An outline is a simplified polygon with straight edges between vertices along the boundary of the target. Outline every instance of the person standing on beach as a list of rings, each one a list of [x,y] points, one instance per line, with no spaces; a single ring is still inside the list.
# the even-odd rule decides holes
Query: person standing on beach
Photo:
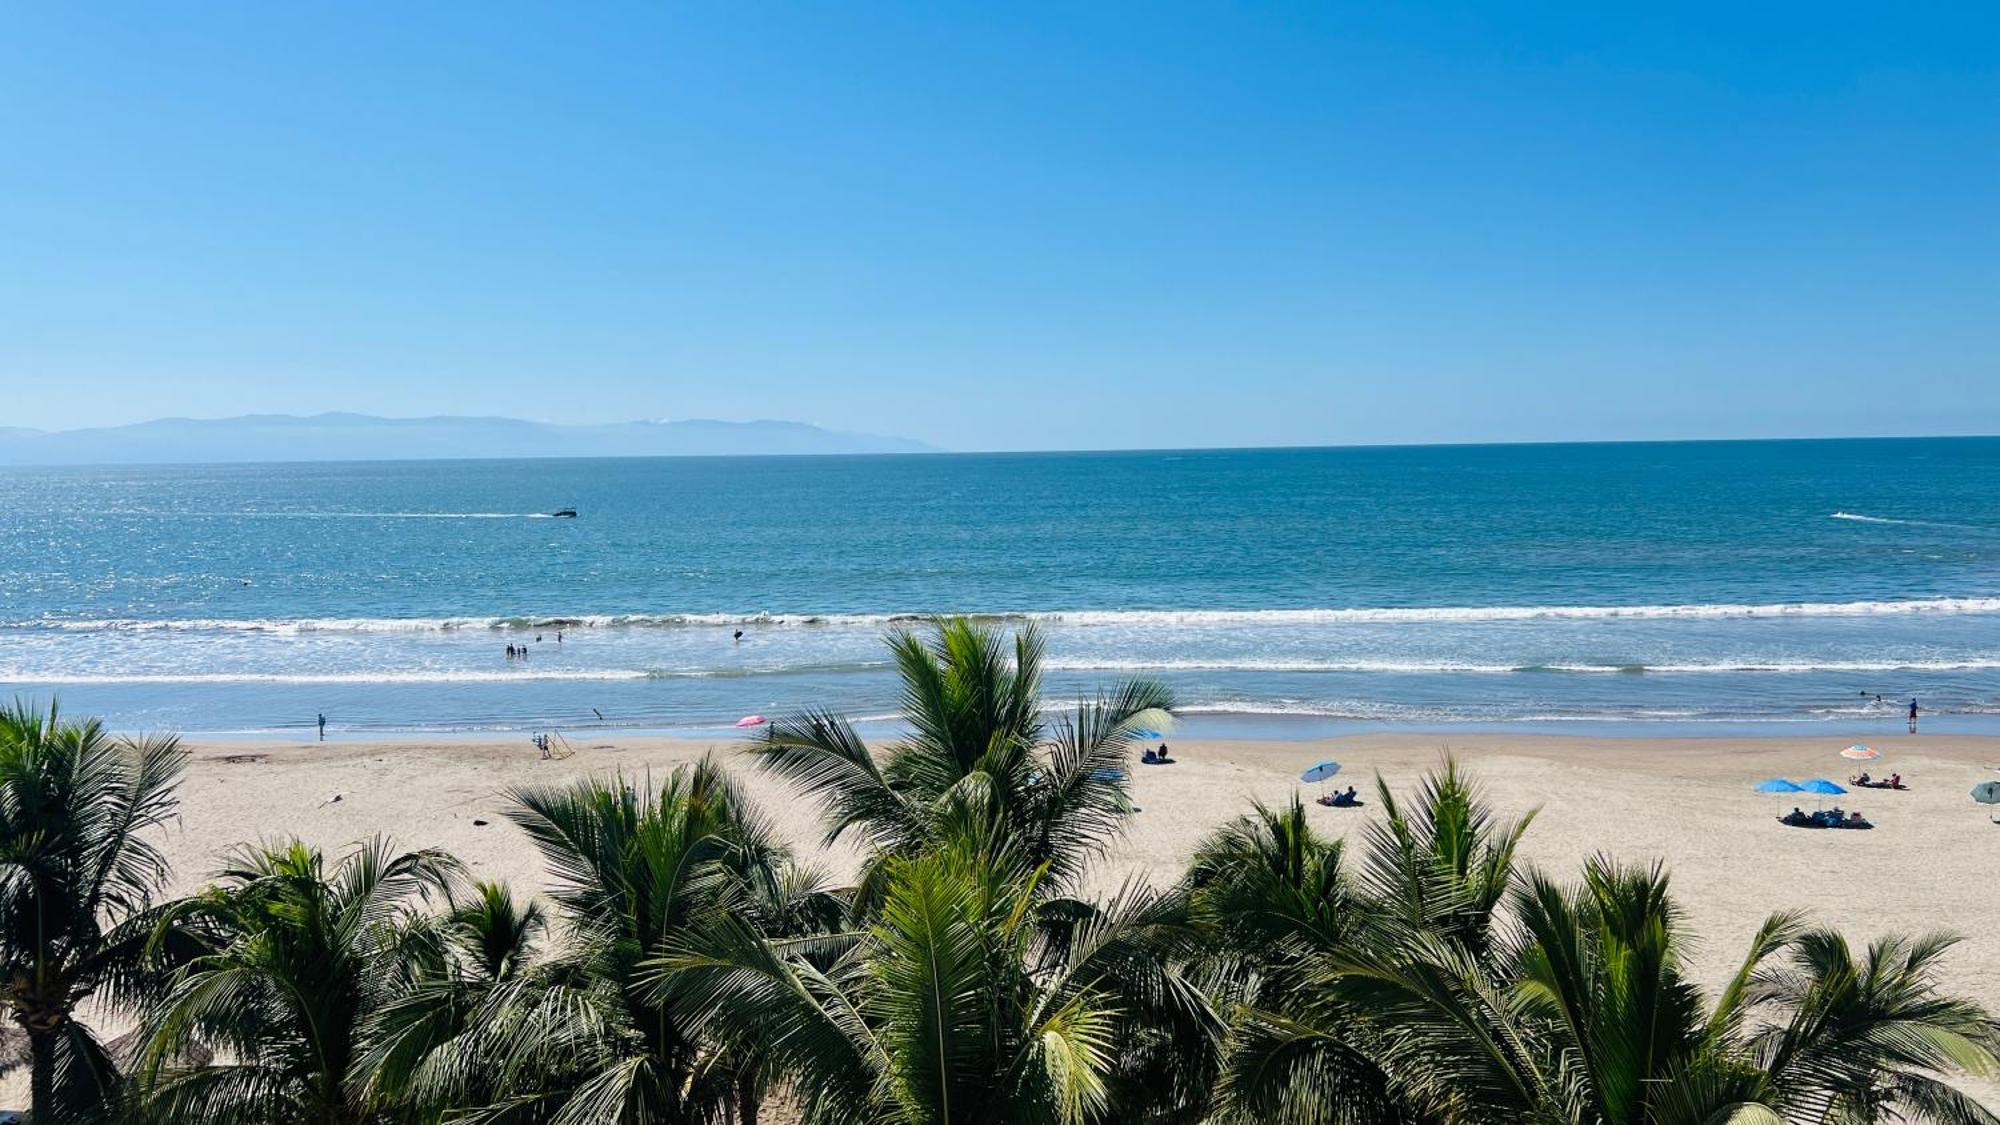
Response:
[[[1913,697],[1910,702],[1908,710],[1908,732],[1913,735],[1917,733],[1919,708],[1917,700]]]
[[[319,713],[317,717],[318,737],[318,741],[324,742],[325,738],[327,719],[323,713]]]

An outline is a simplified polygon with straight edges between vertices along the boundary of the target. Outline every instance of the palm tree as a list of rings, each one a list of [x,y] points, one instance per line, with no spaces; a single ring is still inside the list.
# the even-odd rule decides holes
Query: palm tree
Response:
[[[1402,804],[1378,775],[1376,796],[1385,816],[1368,827],[1366,865],[1361,877],[1384,918],[1461,946],[1472,957],[1486,955],[1495,913],[1512,886],[1518,844],[1534,818],[1535,810],[1512,822],[1502,822],[1455,760],[1447,755],[1439,769],[1423,777],[1413,803]]]
[[[1101,854],[1130,811],[1123,770],[1135,730],[1164,721],[1173,701],[1164,687],[1152,681],[1132,680],[1077,706],[1052,726],[1045,719],[1040,695],[1043,640],[1032,623],[1017,631],[1010,646],[996,629],[963,617],[933,619],[928,638],[904,629],[888,641],[902,682],[902,712],[912,731],[877,761],[846,719],[828,710],[811,711],[770,724],[755,752],[767,766],[819,798],[831,818],[828,842],[854,830],[874,851],[859,897],[864,906],[880,900],[883,859],[933,848],[951,839],[984,839],[991,854],[1008,856],[1026,871],[1045,870],[1034,885],[1047,895],[1074,889],[1090,861]]]
[[[1204,929],[1204,980],[1232,1014],[1233,1034],[1218,1077],[1220,1101],[1227,1115],[1249,1120],[1395,1121],[1398,1109],[1387,1091],[1387,1080],[1344,1033],[1349,1020],[1317,986],[1326,959],[1348,953],[1372,929],[1376,908],[1349,871],[1343,841],[1325,839],[1313,829],[1302,801],[1295,795],[1288,805],[1275,810],[1258,803],[1250,813],[1220,827],[1198,848],[1184,883],[1195,915]]]
[[[350,1079],[366,1091],[371,1104],[397,1104],[423,1111],[439,1104],[433,1091],[418,1092],[419,1071],[430,1054],[469,1030],[476,1015],[497,990],[521,978],[529,967],[547,930],[547,916],[538,902],[518,903],[506,884],[476,882],[469,900],[453,900],[443,914],[433,919],[419,919],[409,928],[405,948],[411,955],[412,969],[409,984],[376,1010],[364,1031],[366,1048],[350,1070]],[[484,1105],[497,1099],[498,1090],[485,1087],[457,1092],[459,1101]]]
[[[1832,931],[1805,931],[1794,915],[1774,914],[1760,929],[1734,975],[1711,1001],[1691,983],[1684,963],[1688,944],[1663,871],[1593,859],[1575,889],[1516,867],[1516,851],[1528,820],[1502,823],[1449,758],[1406,805],[1377,781],[1385,820],[1368,831],[1366,861],[1350,881],[1337,844],[1314,836],[1297,802],[1286,812],[1259,808],[1214,835],[1197,854],[1188,883],[1236,1008],[1218,1095],[1225,1118],[1302,1123],[1410,1120],[1461,1123],[1540,1121],[1618,1125],[1792,1121],[1852,1125],[1901,1120],[2000,1125],[2000,1119],[1942,1080],[1955,1073],[2000,1073],[2000,1025],[1978,1005],[1940,993],[1934,971],[1951,940],[1887,938],[1858,959]]]
[[[1367,1005],[1334,969],[1366,956],[1369,964],[1401,965],[1412,950],[1428,951],[1474,980],[1492,978],[1492,933],[1500,907],[1516,881],[1515,854],[1532,815],[1507,823],[1485,802],[1470,779],[1448,755],[1404,802],[1377,776],[1377,800],[1384,817],[1368,827],[1360,864],[1350,863],[1343,844],[1316,836],[1297,797],[1284,812],[1258,808],[1214,834],[1198,853],[1189,880],[1230,972],[1219,983],[1235,1005],[1232,1035],[1217,1094],[1226,1111],[1250,1120],[1376,1122],[1425,1117],[1423,1105],[1392,1090],[1391,1075],[1371,1050]]]
[[[367,1047],[365,1031],[378,1012],[406,989],[430,949],[431,923],[416,907],[424,899],[446,894],[460,873],[456,861],[436,850],[395,853],[387,841],[377,838],[343,856],[330,872],[320,851],[299,842],[239,850],[216,885],[163,909],[155,933],[190,940],[200,951],[174,972],[166,995],[147,1013],[141,1113],[153,1120],[192,1125],[250,1125],[276,1121],[344,1125],[373,1121],[381,1108],[366,1088],[350,1083],[350,1072]],[[172,1065],[190,1047],[205,1048],[231,1061],[203,1068]]]
[[[767,1074],[749,1036],[733,1035],[652,986],[646,963],[693,931],[730,919],[756,935],[812,927],[838,911],[838,902],[793,865],[734,785],[712,761],[678,769],[657,789],[618,778],[515,791],[509,817],[527,833],[555,878],[554,897],[567,938],[546,957],[513,967],[455,1019],[458,1030],[411,1068],[406,1085],[414,1102],[434,1107],[477,1106],[469,1121],[701,1121],[731,1115],[754,1123]]]
[[[883,902],[864,928],[841,935],[774,943],[727,921],[691,934],[653,964],[659,989],[742,1035],[759,1038],[790,1082],[808,1121],[821,1125],[886,1121],[913,1125],[1193,1120],[1207,1093],[1203,1057],[1212,1055],[1222,1027],[1200,990],[1173,969],[1192,949],[1183,906],[1172,897],[1132,888],[1103,907],[1045,896],[1022,865],[970,839],[882,861]]]
[[[167,862],[147,834],[176,814],[176,785],[186,758],[174,738],[115,739],[95,720],[63,722],[53,704],[41,712],[19,702],[0,711],[0,975],[0,998],[29,1041],[32,1109],[38,1122],[90,1121],[102,1117],[117,1088],[116,1069],[92,1031],[74,1018],[76,1006],[103,988],[116,999],[129,999],[146,940],[142,928],[132,924],[167,879]]]
[[[1316,979],[1274,1010],[1247,1014],[1224,1089],[1235,1109],[1282,1122],[1405,1120],[1460,1123],[1559,1122],[1619,1125],[1777,1120],[1758,1070],[1737,1047],[1752,972],[1788,938],[1793,921],[1781,915],[1767,923],[1730,987],[1712,1009],[1685,976],[1685,942],[1660,869],[1628,869],[1598,859],[1587,866],[1583,887],[1569,890],[1529,872],[1511,894],[1517,925],[1483,952],[1458,940],[1462,915],[1448,914],[1439,930],[1412,928],[1395,918],[1316,962]],[[1374,1069],[1380,1084],[1353,1081]]]
[[[1946,936],[1890,937],[1870,944],[1859,958],[1835,930],[1815,929],[1796,936],[1778,963],[1763,970],[1754,984],[1754,1001],[1774,1012],[1774,1021],[1754,1035],[1754,1058],[1767,1073],[1778,1103],[1791,1120],[1860,1125],[1899,1121],[1929,1121],[1959,1125],[2000,1125],[2000,1117],[1938,1077],[1962,1072],[1990,1078],[2000,1074],[2000,1021],[1973,1002],[1943,994],[1936,983],[1936,967],[1955,940]]]

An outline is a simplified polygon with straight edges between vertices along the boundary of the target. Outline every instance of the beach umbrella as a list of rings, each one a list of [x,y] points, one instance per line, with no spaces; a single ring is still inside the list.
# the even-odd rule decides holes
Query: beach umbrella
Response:
[[[1785,778],[1772,778],[1758,783],[1754,788],[1756,792],[1765,793],[1794,794],[1804,791],[1801,786]]]
[[[1986,781],[1978,784],[1973,787],[1970,795],[1975,802],[1987,805],[2000,805],[2000,782],[1992,781]],[[1995,818],[1995,823],[2000,823],[2000,818]]]
[[[1801,792],[1811,793],[1821,795],[1838,795],[1848,793],[1847,789],[1839,784],[1823,778],[1815,778],[1799,783]]]
[[[1851,760],[1863,761],[1881,758],[1880,752],[1864,744],[1856,744],[1839,751],[1842,757]]]
[[[1126,779],[1126,773],[1123,769],[1108,767],[1101,767],[1092,770],[1089,775],[1093,780],[1102,781],[1121,781]]]
[[[762,725],[770,721],[763,715],[748,715],[738,720],[734,725],[738,728],[746,728]]]
[[[1301,780],[1307,782],[1323,782],[1329,779],[1339,772],[1342,767],[1337,761],[1327,760],[1318,763],[1310,767],[1301,774]]]
[[[1159,741],[1164,737],[1160,731],[1148,728],[1139,728],[1131,731],[1133,737],[1146,741]]]

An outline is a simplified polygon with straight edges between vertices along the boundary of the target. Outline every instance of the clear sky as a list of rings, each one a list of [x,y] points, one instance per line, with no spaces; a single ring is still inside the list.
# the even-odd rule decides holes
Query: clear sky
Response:
[[[780,417],[977,449],[2000,431],[2000,6],[1896,4],[1047,4],[483,4],[11,4],[0,10],[0,423],[50,428],[248,412],[488,413],[557,421]]]

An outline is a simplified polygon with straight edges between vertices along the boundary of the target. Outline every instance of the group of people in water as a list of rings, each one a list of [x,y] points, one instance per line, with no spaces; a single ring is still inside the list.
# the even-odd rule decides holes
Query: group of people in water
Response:
[[[528,644],[511,644],[506,645],[505,652],[506,658],[510,660],[525,659],[529,656],[530,650]],[[563,641],[563,632],[559,630],[554,633],[555,642],[559,647]],[[533,641],[538,644],[542,642],[544,638],[543,634],[536,634]]]

